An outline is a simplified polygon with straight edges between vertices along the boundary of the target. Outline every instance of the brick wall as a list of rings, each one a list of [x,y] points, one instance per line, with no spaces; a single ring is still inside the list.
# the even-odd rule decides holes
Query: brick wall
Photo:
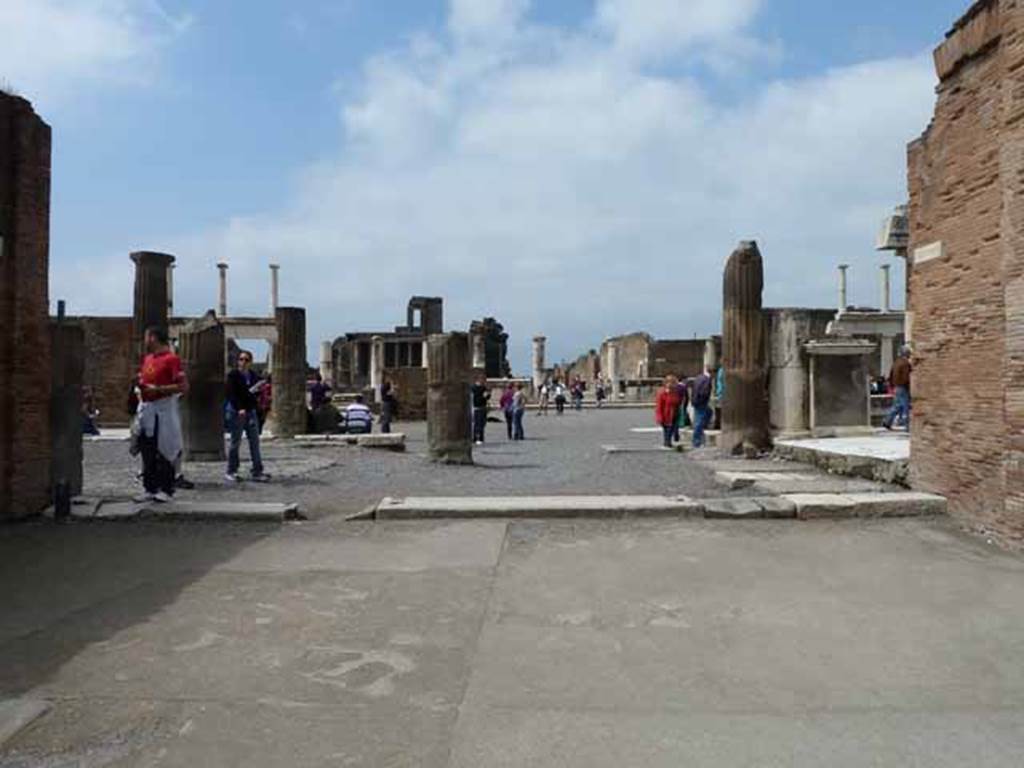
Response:
[[[36,115],[28,101],[0,92],[0,237],[4,238],[0,261],[0,518],[25,516],[39,512],[48,504],[52,450],[50,430],[50,341],[48,299],[48,269],[51,129]]]
[[[911,232],[909,298],[915,359],[912,479],[916,487],[947,494],[952,512],[975,527],[991,529],[1008,538],[1024,539],[1024,309],[1024,66],[1024,5],[1014,0],[983,0],[974,4],[934,54],[940,81],[934,119],[925,134],[908,148]]]
[[[84,330],[86,355],[85,362],[84,385],[92,388],[95,406],[101,411],[98,421],[101,426],[123,426],[128,424],[129,418],[126,408],[130,382],[137,369],[137,361],[133,353],[133,317],[87,317],[75,318]]]
[[[663,377],[670,374],[678,376],[692,377],[698,375],[703,368],[706,340],[658,340],[654,342],[652,354],[653,358],[649,375],[653,377]]]

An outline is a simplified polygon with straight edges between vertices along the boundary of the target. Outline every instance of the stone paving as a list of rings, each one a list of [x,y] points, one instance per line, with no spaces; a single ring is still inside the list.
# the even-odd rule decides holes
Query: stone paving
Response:
[[[0,529],[0,698],[50,702],[50,709],[0,748],[2,768],[97,768],[138,766],[503,768],[620,768],[624,766],[845,766],[1016,767],[1024,746],[1024,561],[961,535],[947,519],[868,521],[576,521],[343,522],[335,516],[280,526],[222,523],[28,524]]]

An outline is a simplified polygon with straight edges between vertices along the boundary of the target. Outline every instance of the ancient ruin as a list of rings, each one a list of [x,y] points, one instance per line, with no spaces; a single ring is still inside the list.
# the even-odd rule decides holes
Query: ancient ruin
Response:
[[[754,454],[769,448],[771,443],[768,415],[767,386],[768,369],[765,352],[765,326],[762,311],[762,297],[764,274],[762,258],[756,242],[742,242],[730,257],[725,267],[723,295],[723,360],[726,396],[722,416],[722,433],[718,446],[726,453]]]
[[[909,146],[910,228],[909,325],[914,354],[911,476],[915,486],[947,495],[951,511],[972,523],[1017,539],[1024,538],[1024,329],[1023,207],[1019,181],[1024,171],[1024,124],[1020,122],[1019,64],[1024,46],[1024,6],[1011,0],[980,0],[958,21],[933,56],[940,83],[934,119],[923,135]]]
[[[179,330],[178,351],[189,378],[189,394],[182,400],[181,417],[184,440],[184,461],[223,461],[225,456],[223,400],[226,374],[225,337],[224,328],[211,311],[206,316],[190,322]]]
[[[51,492],[51,375],[47,362],[51,356],[48,282],[51,130],[24,99],[0,92],[0,383],[0,517],[21,517],[36,513],[48,504]]]
[[[432,334],[428,339],[427,396],[427,427],[429,456],[432,461],[448,464],[473,464],[470,402],[471,353],[468,333]]]
[[[273,358],[272,375],[274,391],[274,399],[271,414],[271,429],[275,436],[289,438],[307,431],[306,383],[307,379],[306,350],[306,317],[304,308],[278,307],[276,311],[277,337]]]

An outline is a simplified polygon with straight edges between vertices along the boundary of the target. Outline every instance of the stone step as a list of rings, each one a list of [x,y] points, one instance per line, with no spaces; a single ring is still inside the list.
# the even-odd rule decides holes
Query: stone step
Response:
[[[286,520],[302,519],[296,503],[199,501],[174,501],[166,503],[116,500],[94,500],[89,503],[76,504],[72,508],[72,516],[82,520],[109,521],[145,519],[220,520],[260,522],[282,522]]]
[[[906,491],[898,492],[799,494],[786,494],[780,497],[796,505],[796,515],[799,519],[836,518],[908,517],[946,514],[947,502],[944,497],[930,494]]]
[[[525,497],[428,497],[384,498],[376,508],[375,517],[379,519],[482,518],[569,518],[578,517],[601,518],[646,517],[700,517],[703,513],[703,505],[686,497],[648,496],[553,496]]]

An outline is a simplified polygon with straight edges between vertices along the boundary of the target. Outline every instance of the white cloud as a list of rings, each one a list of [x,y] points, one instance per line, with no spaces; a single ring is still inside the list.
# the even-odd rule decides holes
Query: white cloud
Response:
[[[147,75],[155,51],[186,28],[191,20],[187,17],[175,18],[168,15],[156,0],[3,0],[0,4],[0,81],[37,101],[47,102],[59,98],[83,82],[107,81],[134,82]]]
[[[512,28],[497,46],[421,37],[403,51],[368,61],[361,85],[343,106],[344,151],[304,171],[288,209],[231,221],[218,231],[183,238],[177,245],[179,308],[197,313],[214,304],[214,261],[223,256],[231,262],[232,302],[240,312],[265,308],[267,262],[282,262],[282,300],[308,307],[310,343],[348,331],[386,328],[403,319],[405,298],[414,293],[446,296],[448,327],[465,327],[473,317],[495,314],[512,334],[515,367],[525,370],[533,333],[549,335],[552,356],[573,356],[611,334],[642,328],[667,338],[719,331],[722,264],[739,239],[758,238],[767,261],[766,301],[772,305],[832,305],[835,266],[840,261],[854,262],[852,300],[866,304],[877,297],[872,241],[880,218],[905,196],[905,144],[925,126],[932,107],[933,76],[928,55],[866,63],[796,80],[777,80],[755,87],[741,99],[722,101],[708,82],[683,74],[655,74],[619,49],[622,39],[641,40],[642,24],[626,18],[626,4],[607,0],[578,31],[540,29],[521,18],[521,3],[454,3],[451,24],[458,29]],[[687,43],[678,52],[713,57],[747,29],[757,3],[739,2],[726,11],[723,2],[687,5],[694,26],[674,26]],[[648,25],[670,25],[663,15],[670,4],[630,3],[649,10]],[[622,35],[595,38],[592,30],[614,18]]]
[[[529,0],[450,0],[449,28],[456,37],[463,39],[503,37],[513,33],[529,7]]]

